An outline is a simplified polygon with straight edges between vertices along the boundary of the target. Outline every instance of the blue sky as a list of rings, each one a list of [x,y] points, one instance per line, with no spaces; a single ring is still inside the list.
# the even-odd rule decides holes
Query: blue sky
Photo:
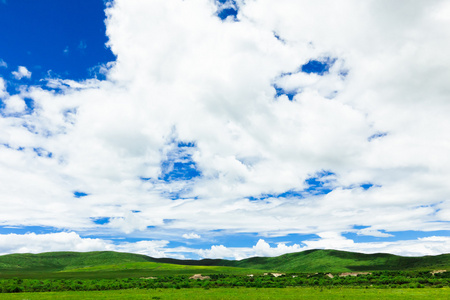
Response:
[[[450,31],[450,5],[445,1],[418,1],[402,5],[386,1],[370,2],[349,1],[339,4],[334,1],[202,0],[147,1],[127,0],[82,0],[52,1],[0,0],[0,210],[0,254],[23,252],[113,250],[140,253],[159,257],[240,259],[252,256],[271,256],[317,248],[336,249],[369,253],[384,252],[405,255],[430,255],[450,252],[450,162],[447,132],[450,128],[448,94]]]
[[[0,25],[3,29],[0,35],[2,45],[0,55],[3,61],[8,63],[9,68],[16,68],[20,66],[26,66],[29,71],[33,73],[32,82],[37,83],[48,76],[78,80],[94,77],[98,73],[95,68],[110,61],[114,61],[115,57],[105,45],[107,38],[105,32],[106,28],[104,23],[105,17],[103,1],[90,1],[86,0],[58,2],[48,0],[40,1],[32,1],[21,0],[4,2],[0,11]],[[2,75],[10,77],[6,70],[2,68]]]

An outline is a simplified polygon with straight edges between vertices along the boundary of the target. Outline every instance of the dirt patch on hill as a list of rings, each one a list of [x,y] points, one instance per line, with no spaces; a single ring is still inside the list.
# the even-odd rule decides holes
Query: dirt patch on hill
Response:
[[[433,275],[440,273],[444,273],[448,271],[446,270],[434,270],[430,272],[432,275]]]
[[[346,272],[348,273],[343,273],[339,274],[339,277],[353,276],[364,275],[373,274],[370,272]]]
[[[196,274],[192,276],[189,279],[201,280],[210,279],[210,276],[203,276],[200,274]]]

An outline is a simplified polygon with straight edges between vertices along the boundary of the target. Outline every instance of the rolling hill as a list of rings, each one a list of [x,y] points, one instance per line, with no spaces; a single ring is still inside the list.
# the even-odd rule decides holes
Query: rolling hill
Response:
[[[225,260],[216,259],[216,260],[207,259],[195,261],[191,261],[161,258],[156,261],[174,264],[182,264],[216,266],[227,266],[268,270],[274,270],[286,272],[312,273],[315,272],[341,272],[364,271],[399,270],[420,270],[443,269],[450,269],[450,254],[446,254],[435,256],[411,257],[406,257],[389,254],[380,253],[374,254],[366,254],[334,250],[309,250],[305,251],[287,254],[276,257],[254,257],[237,261]]]
[[[140,277],[180,275],[207,274],[235,274],[235,275],[264,273],[262,270],[240,267],[212,265],[192,264],[190,260],[176,262],[186,262],[184,263],[172,264],[164,261],[168,259],[158,259],[143,255],[108,251],[102,251],[98,252],[52,252],[36,254],[13,254],[0,256],[0,278],[9,278],[13,277],[28,278],[113,278]]]
[[[153,258],[144,255],[104,251],[99,252],[52,252],[36,254],[13,254],[0,256],[0,270],[43,271],[59,271],[89,266],[94,266],[110,264],[115,264],[135,262],[150,262],[154,261]]]
[[[333,250],[309,250],[301,252],[287,254],[276,257],[254,257],[237,261],[217,259],[189,260],[181,260],[166,258],[154,258],[144,255],[104,251],[100,252],[53,252],[37,254],[13,254],[0,256],[0,277],[20,276],[41,277],[45,274],[49,277],[101,277],[105,278],[192,274],[198,273],[207,274],[246,274],[271,271],[304,273],[327,272],[337,273],[342,272],[393,270],[423,270],[450,269],[450,253],[436,256],[412,257],[405,257],[388,254],[365,254]]]
[[[401,270],[420,270],[443,269],[450,268],[450,254],[434,256],[414,257],[405,257],[389,254],[384,254],[380,253],[374,254],[366,254],[333,250],[307,250],[309,251],[287,254],[276,257],[256,257],[234,262],[235,267],[249,267],[261,269],[274,269],[286,272],[337,272],[372,271]]]

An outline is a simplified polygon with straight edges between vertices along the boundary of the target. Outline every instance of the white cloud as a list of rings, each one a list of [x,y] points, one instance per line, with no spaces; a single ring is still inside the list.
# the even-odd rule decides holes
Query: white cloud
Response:
[[[8,94],[6,88],[6,83],[4,79],[0,77],[0,99],[5,98]]]
[[[31,78],[32,73],[25,67],[23,66],[19,66],[17,71],[13,71],[12,74],[15,78],[19,80],[23,78]]]
[[[225,258],[240,257],[241,254],[236,251],[232,249],[230,249],[222,245],[214,245],[208,250],[200,250],[196,252],[201,256],[201,257],[213,259]]]
[[[268,243],[261,239],[260,239],[254,247],[253,245],[254,254],[251,255],[254,256],[263,256],[267,257],[268,256],[270,257],[277,256],[288,253],[297,252],[301,251],[301,247],[297,244],[295,244],[291,246],[287,246],[283,243],[281,243],[277,244],[277,247],[271,247]]]
[[[279,244],[275,247],[273,247],[263,240],[259,240],[255,246],[251,247],[232,247],[228,248],[222,245],[218,246],[213,246],[208,250],[196,250],[192,251],[205,258],[221,258],[242,259],[257,256],[272,257],[290,253],[298,252],[315,249],[331,249],[369,254],[374,253],[389,253],[404,256],[413,256],[436,255],[450,252],[449,237],[438,237],[434,236],[412,240],[402,240],[390,242],[378,242],[356,243],[339,235],[333,234],[323,234],[323,237],[316,240],[303,241],[304,245],[302,246],[295,244],[288,246],[284,244]]]
[[[115,245],[112,241],[96,238],[84,238],[73,232],[61,232],[59,233],[40,234],[30,233],[21,235],[17,234],[8,234],[0,235],[0,255],[12,253],[37,253],[57,251],[77,251],[81,252],[96,251],[114,251],[143,254],[155,257],[165,257],[164,249],[168,243],[167,241],[141,241],[133,243],[123,242]]]
[[[379,237],[393,237],[393,235],[392,234],[384,233],[374,229],[368,228],[363,228],[365,229],[358,230],[357,234],[360,235],[370,236]]]
[[[6,113],[19,113],[23,112],[26,108],[27,107],[25,101],[21,97],[17,95],[14,95],[9,97],[4,100],[5,106],[4,110],[2,110]],[[2,95],[1,92],[1,88],[0,91],[0,96]]]
[[[161,240],[162,241],[140,241],[133,243],[121,243],[114,246],[115,251],[118,251],[130,253],[136,253],[150,256],[155,257],[167,257],[166,253],[167,249],[166,247],[169,242]]]
[[[38,234],[33,233],[21,234],[0,234],[0,255],[15,253],[38,253],[56,251],[77,251],[81,252],[96,251],[113,251],[142,254],[154,257],[176,257],[185,260],[185,255],[190,253],[205,258],[222,258],[238,260],[257,256],[272,257],[280,255],[314,249],[333,249],[363,253],[389,253],[406,256],[436,255],[450,252],[450,237],[434,236],[412,240],[402,240],[390,242],[380,242],[358,243],[333,233],[322,233],[320,239],[304,241],[302,246],[297,244],[287,245],[283,243],[272,246],[261,238],[253,247],[226,247],[222,245],[214,245],[209,249],[199,249],[183,247],[169,248],[169,241],[163,240],[146,240],[135,242],[118,241],[114,242],[108,239],[80,237],[76,232],[59,232],[61,233]]]
[[[128,234],[136,230],[140,230],[141,231],[145,230],[147,227],[148,221],[146,220],[138,214],[128,212],[122,217],[115,217],[111,219],[108,225],[113,228],[117,228],[121,231],[127,234]]]
[[[337,234],[334,233],[330,234],[322,234],[321,239],[308,241],[303,241],[306,245],[305,249],[333,249],[365,253],[388,253],[405,256],[412,256],[435,255],[450,252],[450,247],[449,245],[450,237],[435,237],[419,238],[415,240],[401,240],[389,242],[378,242],[356,243],[353,240],[347,239]]]
[[[103,250],[110,250],[114,247],[111,242],[98,239],[82,238],[77,234],[73,232],[61,232],[63,233],[40,234],[30,233],[21,235],[17,234],[6,234],[0,235],[0,254],[19,253],[36,253],[58,251],[79,251],[81,252]]]
[[[417,230],[423,231],[449,230],[450,207],[448,203],[450,172],[448,133],[450,129],[448,94],[450,31],[450,19],[439,11],[449,9],[443,1],[419,1],[407,5],[388,2],[255,0],[239,2],[239,22],[222,22],[215,14],[217,9],[213,1],[201,0],[148,1],[118,0],[107,11],[107,32],[111,48],[118,60],[102,69],[108,79],[77,82],[72,80],[49,79],[47,88],[59,89],[58,93],[35,87],[22,87],[19,95],[8,97],[3,80],[0,84],[6,111],[20,113],[25,109],[23,98],[33,99],[35,108],[31,114],[4,116],[0,117],[0,191],[2,195],[0,217],[4,225],[52,226],[80,231],[98,228],[91,218],[111,218],[104,227],[119,235],[133,236],[174,231],[181,240],[182,232],[194,232],[204,239],[212,231],[223,230],[224,234],[256,232],[266,236],[282,236],[290,233],[307,234],[356,232],[354,225],[368,227],[359,234],[385,238],[393,231]],[[189,153],[202,176],[185,181],[167,182],[158,179],[162,172],[161,166],[178,141],[196,143]],[[275,197],[288,191],[301,191],[309,187],[305,180],[324,170],[334,172],[328,183],[331,193],[316,196],[304,190],[301,197]],[[310,59],[335,58],[335,63],[324,76],[297,72]],[[281,253],[295,248],[269,247],[262,243],[244,253]],[[292,102],[283,96],[276,97],[275,84],[284,89],[299,92]],[[230,254],[229,248],[217,246],[209,250],[212,256]],[[24,66],[12,73],[18,79],[32,75]],[[336,246],[352,247],[351,241],[335,237]],[[74,199],[73,191],[85,192],[90,196]],[[369,141],[369,137],[380,131],[388,134]],[[366,190],[359,185],[369,182],[375,185]],[[382,246],[391,251],[402,245]]]
[[[186,239],[200,239],[201,237],[201,236],[195,233],[191,233],[187,234],[183,234],[182,237]]]
[[[0,67],[3,68],[7,68],[7,63],[2,59],[0,59]]]

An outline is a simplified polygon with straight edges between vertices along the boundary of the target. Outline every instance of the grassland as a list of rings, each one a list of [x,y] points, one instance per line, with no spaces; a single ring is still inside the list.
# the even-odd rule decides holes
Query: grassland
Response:
[[[236,261],[216,259],[192,260],[180,260],[165,258],[154,258],[143,255],[103,251],[82,253],[72,252],[59,252],[36,254],[16,254],[0,256],[0,278],[9,278],[13,277],[30,278],[116,278],[165,275],[186,275],[198,273],[216,274],[220,273],[229,274],[251,274],[265,272],[289,272],[304,273],[327,272],[336,273],[340,272],[406,270],[425,270],[450,269],[450,254],[434,256],[414,257],[404,257],[388,254],[365,254],[332,250],[312,250],[288,254],[276,257],[257,257]]]
[[[89,252],[85,253],[69,252],[52,252],[54,253],[31,254],[16,254],[0,256],[0,278],[23,278],[46,279],[78,278],[91,279],[141,277],[178,275],[209,274],[260,274],[264,270],[245,268],[221,266],[210,266],[182,265],[154,262],[159,260],[147,256],[134,254],[113,252]]]
[[[274,257],[256,257],[238,261],[222,260],[179,260],[163,258],[154,258],[142,255],[112,252],[90,252],[86,253],[62,252],[35,254],[17,254],[0,256],[0,285],[1,299],[16,299],[14,294],[25,292],[22,299],[52,299],[56,297],[68,299],[76,298],[109,299],[119,298],[136,299],[240,299],[244,298],[257,299],[298,299],[302,297],[310,299],[322,299],[340,294],[348,299],[386,299],[402,297],[410,299],[425,299],[444,299],[448,295],[450,284],[450,272],[431,273],[432,270],[450,270],[450,255],[415,257],[403,257],[387,254],[364,254],[330,250],[313,250]],[[196,280],[188,278],[194,274],[211,275],[207,280]],[[358,276],[339,276],[345,272],[360,272]],[[275,272],[285,273],[281,276],[269,275]]]
[[[63,273],[78,273],[93,272],[102,273],[106,272],[133,271],[141,271],[148,275],[153,276],[184,275],[188,275],[201,273],[206,275],[213,274],[232,274],[236,275],[257,274],[261,274],[265,271],[258,269],[243,268],[235,267],[213,266],[200,266],[178,265],[163,263],[158,263],[147,262],[143,263],[125,263],[109,265],[104,265],[76,268],[59,272],[62,276]]]
[[[100,251],[96,252],[52,252],[36,254],[13,254],[0,256],[0,270],[4,270],[43,271],[41,272],[67,270],[79,268],[85,266],[95,266],[109,264],[115,264],[135,262],[154,262],[153,258],[144,255],[106,251]]]
[[[219,289],[174,289],[152,290],[129,290],[107,291],[83,292],[66,292],[32,293],[2,294],[2,300],[22,300],[27,299],[34,300],[57,299],[64,299],[68,300],[75,299],[138,299],[183,300],[224,299],[228,300],[249,299],[340,299],[429,299],[437,300],[444,299],[449,299],[450,292],[450,288],[432,289],[370,289],[336,288],[327,289],[315,288],[286,288],[282,289],[274,288],[270,289],[264,288],[257,289],[253,288],[221,288]]]
[[[0,278],[18,278],[41,279],[103,279],[126,278],[133,278],[157,276],[175,276],[201,274],[205,275],[216,274],[242,275],[251,274],[262,274],[264,270],[242,268],[207,266],[184,266],[147,262],[149,263],[125,263],[114,265],[104,265],[89,267],[81,267],[68,270],[56,271],[14,270],[4,270],[0,271]]]
[[[273,269],[285,272],[340,272],[373,271],[402,270],[422,270],[445,269],[450,269],[450,254],[434,256],[414,257],[405,257],[382,253],[374,254],[365,254],[333,250],[309,250],[309,251],[287,254],[276,257],[256,257],[234,262],[232,266],[241,267],[250,267],[260,269]]]

